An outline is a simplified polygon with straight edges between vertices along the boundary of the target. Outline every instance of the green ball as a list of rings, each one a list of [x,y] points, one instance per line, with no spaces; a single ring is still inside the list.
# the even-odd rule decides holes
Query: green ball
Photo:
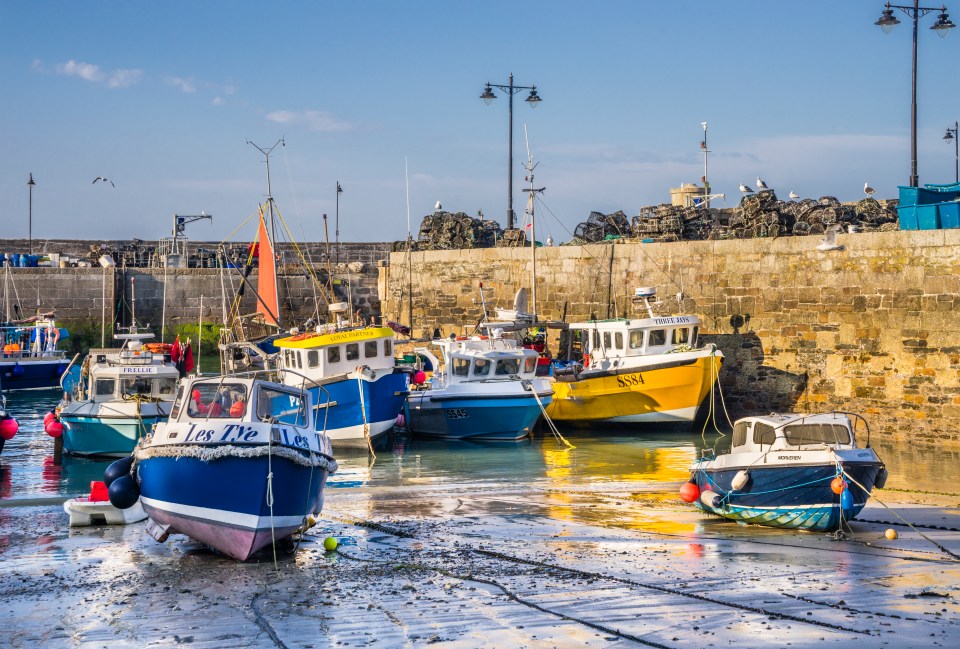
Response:
[[[327,537],[323,543],[324,548],[328,551],[332,551],[336,550],[339,544],[338,540],[334,537]]]

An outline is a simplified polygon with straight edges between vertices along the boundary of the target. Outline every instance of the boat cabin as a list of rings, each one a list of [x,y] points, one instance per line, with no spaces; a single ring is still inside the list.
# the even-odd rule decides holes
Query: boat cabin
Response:
[[[734,426],[731,443],[731,453],[753,453],[774,450],[798,450],[832,448],[857,448],[849,414],[844,413],[806,414],[782,414],[772,413],[769,415],[739,419]]]
[[[683,315],[638,319],[613,319],[570,324],[567,334],[571,360],[579,360],[586,356],[593,367],[601,365],[606,361],[612,362],[627,357],[687,351],[697,348],[700,322],[698,316]]]
[[[312,423],[310,416],[310,393],[288,386],[250,378],[230,377],[215,377],[184,381],[179,387],[169,420],[180,421],[204,420],[281,423],[299,427],[309,427]]]
[[[442,361],[428,348],[420,347],[415,349],[416,353],[427,359],[434,368],[443,368],[433,376],[444,385],[458,382],[475,381],[535,379],[539,354],[535,350],[507,344],[497,345],[498,339],[485,336],[460,337],[452,339],[440,339],[433,341],[432,345],[441,351]]]
[[[394,331],[387,327],[372,327],[342,331],[329,331],[319,326],[316,331],[277,339],[274,343],[280,350],[280,366],[315,381],[327,377],[342,375],[353,371],[359,366],[366,366],[373,370],[391,369],[396,365],[393,353]],[[294,376],[290,374],[288,378],[292,380]]]
[[[95,402],[102,402],[137,399],[169,402],[175,394],[177,382],[181,376],[167,354],[156,354],[146,350],[125,348],[121,350],[115,349],[91,349],[85,363],[88,376],[86,387],[86,398]]]

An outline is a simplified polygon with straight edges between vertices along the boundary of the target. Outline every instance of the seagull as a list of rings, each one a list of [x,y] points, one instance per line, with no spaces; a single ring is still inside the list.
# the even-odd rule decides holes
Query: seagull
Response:
[[[767,190],[768,188],[767,184],[758,176],[756,179],[756,185],[758,190]]]
[[[799,196],[795,191],[791,191],[789,194],[789,197],[791,200],[795,200],[799,198]]]
[[[866,195],[872,197],[876,190],[868,185],[870,184],[865,182],[864,186],[864,190],[863,190]]]
[[[745,184],[741,183],[739,186],[739,190],[745,194],[754,192],[753,191],[753,190]]]
[[[844,246],[836,243],[836,234],[841,231],[843,226],[840,224],[834,224],[825,230],[824,236],[820,243],[816,246],[817,250],[824,251],[843,250]]]
[[[110,180],[105,177],[99,176],[93,180],[91,184],[95,184],[98,181],[110,182],[111,186],[115,187],[115,185],[112,180]]]
[[[442,206],[440,201],[437,201],[435,205],[435,211],[440,211],[442,208]]]

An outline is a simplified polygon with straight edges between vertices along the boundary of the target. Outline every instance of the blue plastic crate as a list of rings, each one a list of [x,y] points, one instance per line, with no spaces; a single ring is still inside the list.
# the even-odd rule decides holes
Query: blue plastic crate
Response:
[[[914,187],[899,186],[899,204],[907,206],[914,205],[927,205],[942,202],[946,200],[952,200],[960,196],[960,191],[956,192],[936,191],[931,189]]]
[[[915,205],[897,206],[899,226],[899,230],[915,230],[919,229],[917,214],[917,208]]]
[[[941,228],[960,228],[960,202],[954,201],[941,203],[938,210]]]
[[[960,183],[939,184],[925,183],[924,188],[939,192],[960,192]]]

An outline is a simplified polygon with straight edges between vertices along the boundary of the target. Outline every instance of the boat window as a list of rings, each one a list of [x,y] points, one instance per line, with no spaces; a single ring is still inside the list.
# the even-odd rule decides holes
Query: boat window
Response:
[[[599,350],[600,350],[601,346],[600,341],[600,334],[599,330],[593,329],[593,347],[594,353]]]
[[[689,329],[685,327],[681,328],[673,329],[673,344],[678,345],[685,344],[689,344]]]
[[[297,394],[261,386],[257,398],[257,418],[262,421],[270,421],[302,427],[306,425],[306,419],[303,399]]]
[[[848,428],[839,424],[825,424],[803,423],[786,427],[784,432],[787,443],[791,445],[818,444],[850,444],[850,436]]]
[[[623,349],[623,332],[616,332],[614,338],[615,348],[619,350]]]
[[[732,439],[732,447],[738,447],[746,444],[748,423],[743,421],[735,423]]]
[[[477,358],[474,363],[474,371],[473,369],[474,376],[487,376],[489,375],[492,362],[486,359]]]
[[[698,327],[694,326],[692,330],[691,340],[689,344],[693,347],[698,347]]]
[[[515,375],[519,373],[520,365],[519,359],[511,358],[509,359],[502,359],[497,361],[495,373],[497,375]]]
[[[373,358],[378,356],[378,346],[376,341],[367,341],[364,345],[364,352],[365,358]]]
[[[296,359],[296,363],[297,369],[302,369],[303,367],[303,353],[301,352],[297,352],[295,353]]]
[[[309,368],[314,368],[318,367],[319,363],[319,352],[316,350],[311,350],[307,352],[307,363]]]
[[[774,428],[768,424],[758,422],[754,424],[753,437],[753,441],[755,444],[766,445],[772,445],[776,437]]]
[[[456,376],[467,376],[469,373],[470,359],[457,357],[452,358],[452,374]]]
[[[666,344],[666,330],[651,330],[649,333],[649,339],[648,346],[653,347],[662,346]]]
[[[359,343],[350,343],[346,345],[346,360],[350,361],[359,359]]]
[[[95,392],[96,396],[111,396],[114,394],[116,385],[115,379],[97,379],[95,383]]]
[[[603,344],[604,350],[609,350],[612,348],[611,339],[611,332],[603,332]]]
[[[640,329],[635,329],[629,331],[629,343],[630,349],[639,349],[643,347],[644,337],[644,331]]]
[[[173,378],[158,378],[155,382],[158,396],[168,396],[173,394],[176,389],[177,379]]]
[[[524,363],[524,373],[532,373],[536,371],[537,358],[531,356],[525,358]]]
[[[187,411],[189,416],[200,418],[240,418],[246,413],[247,386],[239,383],[194,383]]]
[[[152,382],[149,378],[141,377],[121,378],[121,396],[125,398],[140,396],[150,396],[152,391]]]
[[[384,339],[384,354],[387,358],[392,355],[392,341],[389,339]]]
[[[340,354],[340,346],[328,348],[327,353],[327,363],[336,363],[340,362],[341,355]]]
[[[171,411],[170,418],[172,420],[176,420],[180,413],[183,404],[184,396],[184,391],[185,389],[183,385],[180,385],[176,398]]]

